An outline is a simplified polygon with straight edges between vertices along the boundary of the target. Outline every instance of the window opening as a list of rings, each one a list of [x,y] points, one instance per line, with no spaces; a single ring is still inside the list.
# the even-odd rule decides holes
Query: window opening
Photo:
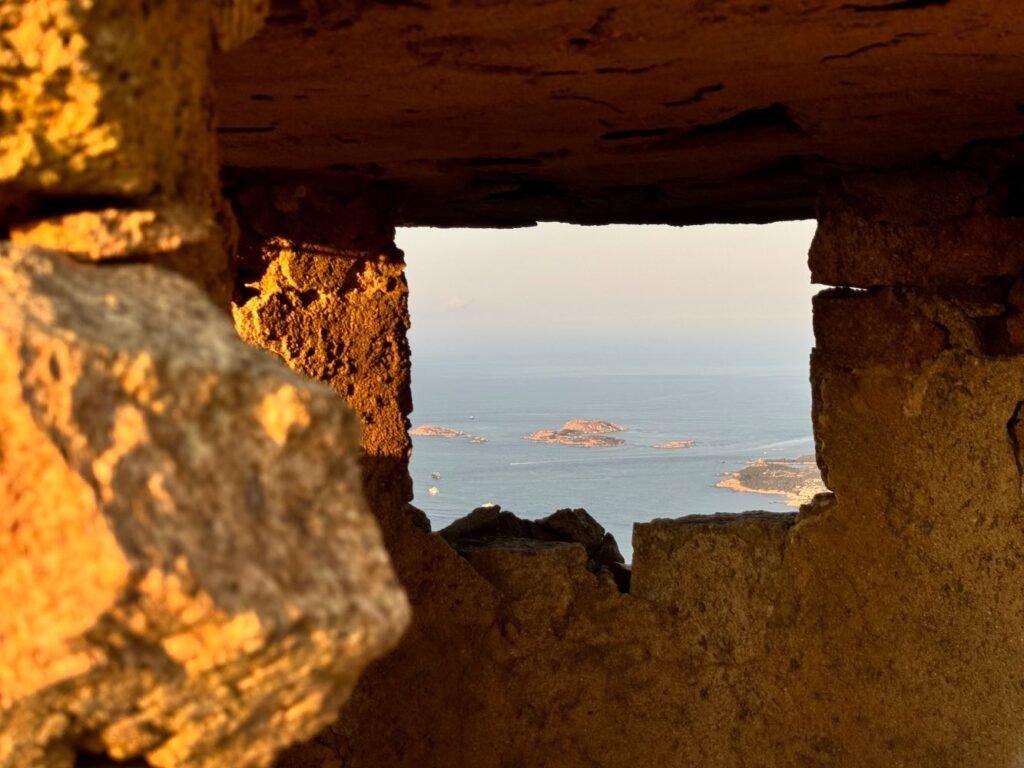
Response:
[[[562,508],[584,508],[614,535],[627,561],[631,560],[631,524],[655,518],[761,509],[785,513],[823,488],[813,458],[808,357],[812,342],[810,299],[814,292],[805,260],[815,223],[793,222],[762,226],[578,226],[551,224],[520,230],[400,229],[398,243],[406,252],[412,326],[414,504],[426,512],[437,530],[489,502],[527,518],[540,518]]]

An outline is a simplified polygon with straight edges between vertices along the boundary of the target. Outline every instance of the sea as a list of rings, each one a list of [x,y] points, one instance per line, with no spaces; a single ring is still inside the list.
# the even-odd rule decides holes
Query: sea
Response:
[[[752,510],[790,512],[781,496],[742,493],[714,487],[719,480],[758,458],[792,458],[813,452],[807,358],[810,342],[788,346],[785,354],[773,357],[764,345],[734,344],[735,359],[730,360],[730,345],[711,345],[714,354],[702,356],[684,348],[672,357],[656,344],[647,354],[640,344],[629,348],[630,354],[567,354],[565,350],[493,356],[478,351],[471,354],[424,355],[413,352],[413,426],[438,425],[486,438],[487,442],[415,436],[411,464],[416,506],[425,511],[437,531],[483,504],[495,504],[524,518],[536,519],[562,508],[584,508],[614,535],[628,563],[632,558],[632,524],[658,518]],[[540,429],[556,429],[571,418],[611,421],[626,429],[614,435],[627,441],[621,447],[589,448],[531,442],[525,436]],[[656,449],[655,444],[693,439],[693,447],[676,450]]]

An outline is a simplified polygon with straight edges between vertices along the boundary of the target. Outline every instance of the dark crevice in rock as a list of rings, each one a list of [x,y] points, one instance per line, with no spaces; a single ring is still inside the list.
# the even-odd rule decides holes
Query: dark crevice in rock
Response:
[[[266,272],[269,264],[256,244],[260,242],[259,234],[249,226],[243,216],[235,216],[239,232],[239,243],[234,254],[233,266],[234,272],[234,281],[232,302],[240,306],[261,295],[259,284]]]
[[[899,44],[898,40],[885,42],[868,44],[841,54],[834,54],[823,57],[820,60],[821,63],[837,60],[849,59],[870,51],[878,49],[885,48]]]
[[[686,106],[703,101],[705,96],[723,91],[726,87],[721,83],[717,83],[712,85],[701,87],[692,95],[686,98],[665,102],[664,106],[672,108]]]
[[[689,132],[690,136],[705,136],[727,134],[737,132],[754,130],[775,129],[789,131],[800,131],[799,127],[792,118],[788,110],[783,104],[777,102],[766,107],[742,111],[723,121],[694,127]]]
[[[1022,424],[1022,410],[1024,410],[1024,402],[1018,402],[1016,406],[1013,414],[1007,425],[1008,435],[1020,483],[1021,494],[1024,496],[1024,458],[1021,453],[1022,439],[1024,436],[1024,424]]]
[[[574,76],[580,74],[578,70],[547,70],[536,73],[538,77],[565,77]]]
[[[298,303],[303,308],[307,308],[312,304],[319,299],[320,295],[319,291],[315,289],[309,289],[311,290],[295,291],[294,294]]]
[[[523,66],[500,64],[489,65],[485,64],[473,67],[465,67],[469,71],[475,71],[483,74],[506,75],[522,75],[524,76],[533,74],[533,68],[528,66]]]
[[[940,7],[948,5],[951,0],[897,0],[899,1],[886,3],[878,5],[864,4],[847,4],[841,7],[845,10],[857,12],[894,12],[910,10],[920,10],[932,7]]]
[[[612,577],[621,592],[629,593],[631,569],[625,564],[614,537],[583,509],[562,509],[547,517],[531,521],[522,519],[513,513],[501,510],[500,506],[492,505],[478,508],[440,531],[439,535],[463,556],[475,551],[490,549],[512,549],[520,551],[543,547],[554,543],[581,544],[587,552],[589,570],[596,574],[606,574]]]
[[[630,68],[626,67],[601,67],[594,70],[595,74],[605,75],[610,74],[622,74],[635,75],[647,73],[657,68],[658,64],[652,64],[650,65]]]
[[[94,195],[42,194],[12,188],[9,202],[5,190],[0,185],[0,216],[2,216],[2,226],[12,228],[18,225],[45,219],[61,217],[77,213],[96,212],[111,208],[126,210],[132,210],[140,207],[140,200],[134,198],[105,195]]]
[[[216,129],[217,133],[222,134],[256,134],[274,132],[277,128],[277,123],[263,126],[221,126]]]
[[[625,111],[613,104],[607,101],[595,98],[567,93],[558,93],[551,96],[552,100],[574,100],[589,103],[608,108],[617,114],[625,114]]]
[[[78,752],[75,757],[74,768],[148,768],[148,762],[141,758],[130,759],[123,761],[114,759],[107,755],[88,752]]]
[[[1022,283],[1016,276],[996,276],[974,284],[940,284],[933,287],[937,296],[956,307],[973,329],[974,344],[969,346],[989,357],[1005,357],[1019,355],[1024,345],[1024,320],[1021,313]]]
[[[588,30],[591,35],[598,36],[602,36],[606,34],[610,23],[614,17],[617,11],[617,7],[609,7],[598,16],[595,21]]]
[[[1024,165],[1015,164],[1008,167],[1006,173],[1006,195],[1003,206],[1003,214],[1012,218],[1024,218]]]
[[[844,53],[830,55],[823,57],[819,60],[822,64],[830,61],[850,59],[873,50],[894,47],[901,45],[906,40],[925,36],[918,33],[903,33],[888,41],[868,44]]]
[[[541,160],[531,157],[512,157],[494,156],[492,157],[479,157],[466,160],[465,164],[470,167],[477,168],[493,167],[516,166],[537,166],[541,165]]]
[[[602,134],[601,139],[607,141],[617,141],[638,138],[652,138],[664,136],[670,133],[671,129],[667,128],[656,128],[654,129],[638,129],[613,131]]]

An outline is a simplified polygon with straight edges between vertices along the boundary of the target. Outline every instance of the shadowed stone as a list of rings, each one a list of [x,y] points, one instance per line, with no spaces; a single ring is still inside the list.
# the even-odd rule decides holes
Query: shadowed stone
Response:
[[[701,644],[716,658],[732,662],[749,660],[763,655],[765,638],[779,589],[778,575],[781,570],[786,539],[797,515],[762,512],[748,512],[656,520],[634,525],[634,557],[631,589],[633,596],[671,607],[701,632]]]

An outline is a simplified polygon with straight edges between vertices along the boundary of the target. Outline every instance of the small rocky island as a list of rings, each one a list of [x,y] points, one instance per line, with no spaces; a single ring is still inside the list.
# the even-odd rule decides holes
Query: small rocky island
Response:
[[[667,450],[678,450],[687,449],[691,447],[695,444],[695,440],[679,440],[677,441],[670,441],[652,446],[656,449]]]
[[[562,427],[556,430],[540,430],[529,435],[524,438],[532,441],[589,448],[599,448],[623,446],[626,442],[620,438],[608,436],[608,433],[621,432],[626,428],[612,422],[593,420],[575,419],[566,422]]]
[[[479,436],[470,434],[463,431],[442,426],[434,425],[422,425],[410,429],[409,434],[414,437],[434,437],[448,439],[465,439],[472,443],[486,443],[489,439]]]
[[[752,461],[742,469],[729,475],[715,485],[727,489],[737,492],[753,493],[784,496],[786,506],[797,507],[810,501],[816,494],[828,491],[822,480],[814,455],[806,455],[791,459],[760,459]]]
[[[597,420],[575,419],[567,422],[563,425],[560,431],[578,432],[592,434],[612,433],[625,431],[624,427],[612,422]]]

